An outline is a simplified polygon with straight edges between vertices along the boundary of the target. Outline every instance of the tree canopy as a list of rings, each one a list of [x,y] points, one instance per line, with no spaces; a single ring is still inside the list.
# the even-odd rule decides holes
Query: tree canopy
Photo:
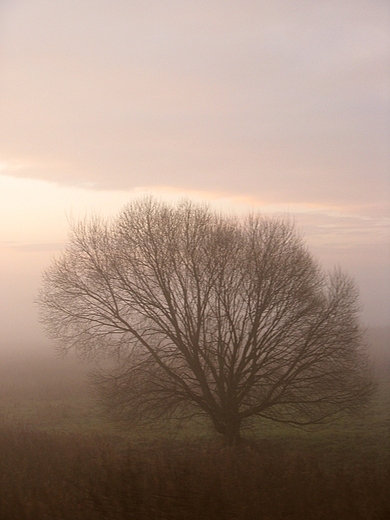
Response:
[[[159,417],[187,417],[203,413],[229,445],[239,443],[242,424],[256,417],[302,426],[322,424],[361,406],[370,392],[371,381],[359,318],[358,294],[353,281],[339,270],[324,272],[309,252],[302,238],[290,221],[251,214],[244,218],[221,215],[204,206],[185,201],[175,206],[147,198],[132,202],[114,219],[106,221],[96,217],[73,224],[68,249],[45,271],[39,301],[42,320],[50,334],[64,350],[73,348],[84,355],[108,355],[114,362],[111,369],[99,378],[99,387],[114,412],[130,421],[155,419]]]

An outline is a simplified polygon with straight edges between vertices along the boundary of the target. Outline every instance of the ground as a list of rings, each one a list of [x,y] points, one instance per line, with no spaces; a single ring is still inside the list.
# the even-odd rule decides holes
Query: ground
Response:
[[[88,367],[75,358],[58,358],[51,353],[2,355],[0,369],[0,514],[2,520],[48,518],[84,520],[144,518],[159,519],[290,519],[384,520],[390,516],[390,371],[385,342],[377,340],[375,355],[378,391],[366,414],[339,422],[322,431],[311,433],[267,423],[258,423],[243,433],[246,443],[239,449],[226,449],[216,435],[200,420],[179,428],[161,424],[154,429],[141,430],[109,423],[96,405],[87,383]]]

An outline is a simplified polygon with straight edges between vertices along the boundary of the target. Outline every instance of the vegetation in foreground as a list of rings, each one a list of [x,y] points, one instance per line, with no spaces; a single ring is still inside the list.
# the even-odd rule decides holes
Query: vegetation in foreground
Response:
[[[51,359],[36,356],[22,359],[1,359],[0,372],[0,516],[1,520],[70,519],[190,519],[265,519],[269,520],[322,519],[384,520],[390,517],[390,442],[390,364],[383,358],[378,362],[380,382],[377,398],[366,416],[338,423],[323,432],[310,433],[264,424],[246,433],[247,443],[239,449],[225,448],[217,437],[200,424],[174,430],[165,429],[154,432],[117,430],[102,418],[88,393],[85,379],[86,367],[71,359]]]
[[[8,431],[0,432],[0,516],[3,520],[14,519],[67,519],[72,520],[127,519],[257,519],[325,519],[377,520],[389,518],[390,502],[388,487],[390,476],[389,466],[377,464],[375,459],[331,464],[324,450],[285,449],[281,442],[258,443],[254,448],[247,447],[241,450],[179,443],[158,443],[147,446],[119,446],[113,438],[27,431]]]

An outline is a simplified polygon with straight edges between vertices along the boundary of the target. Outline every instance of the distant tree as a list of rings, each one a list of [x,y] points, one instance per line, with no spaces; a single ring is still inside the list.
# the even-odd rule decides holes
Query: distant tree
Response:
[[[73,225],[67,250],[45,273],[39,300],[42,320],[50,336],[59,341],[59,349],[75,349],[83,355],[106,354],[116,363],[99,380],[100,391],[108,401],[112,410],[130,421],[155,419],[163,416],[189,417],[199,413],[207,416],[217,432],[223,435],[228,446],[239,443],[242,424],[255,417],[301,426],[321,425],[362,405],[369,394],[372,386],[359,320],[358,295],[353,282],[339,270],[329,274],[322,272],[290,222],[253,215],[243,218],[225,216],[187,201],[174,207],[149,198],[130,203],[112,222],[94,218]]]

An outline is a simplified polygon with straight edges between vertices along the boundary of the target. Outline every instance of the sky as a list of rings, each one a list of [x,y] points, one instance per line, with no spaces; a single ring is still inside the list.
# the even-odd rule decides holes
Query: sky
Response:
[[[230,212],[258,211],[270,215],[285,215],[293,219],[306,238],[307,245],[327,270],[339,265],[353,277],[360,290],[363,323],[372,326],[390,326],[390,3],[386,0],[107,0],[0,0],[0,345],[24,344],[37,345],[46,342],[34,303],[44,269],[66,246],[69,220],[93,214],[114,215],[132,198],[149,194],[173,201],[187,197]]]

